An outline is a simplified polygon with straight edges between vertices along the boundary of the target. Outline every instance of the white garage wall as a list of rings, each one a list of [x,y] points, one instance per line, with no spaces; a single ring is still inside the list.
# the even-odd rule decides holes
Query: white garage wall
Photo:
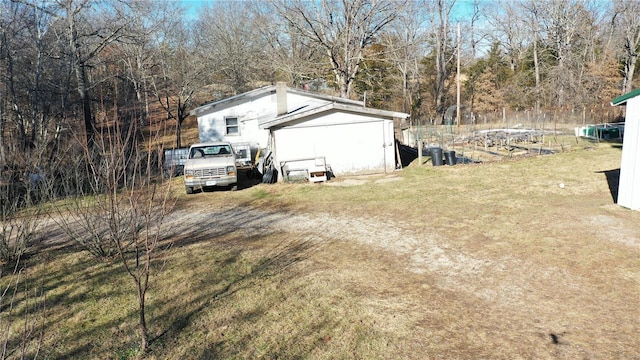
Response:
[[[375,118],[359,115],[334,112],[296,125],[279,129],[274,132],[275,136],[277,161],[280,162],[305,158],[325,157],[334,174],[340,175],[388,172],[393,171],[395,167],[395,158],[393,142],[393,124],[391,120]]]
[[[636,210],[640,210],[640,110],[640,97],[635,97],[627,101],[626,117],[624,135],[619,184],[618,193],[618,204],[631,209]]]

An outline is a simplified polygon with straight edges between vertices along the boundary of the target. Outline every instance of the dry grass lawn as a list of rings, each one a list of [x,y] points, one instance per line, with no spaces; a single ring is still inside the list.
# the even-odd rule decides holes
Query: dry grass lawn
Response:
[[[640,213],[615,206],[606,175],[620,166],[620,146],[604,145],[573,146],[571,152],[484,164],[434,167],[413,165],[394,174],[333,180],[326,184],[262,184],[234,192],[213,191],[182,197],[167,226],[167,237],[174,244],[157,262],[164,265],[154,277],[148,301],[149,326],[154,336],[151,354],[136,355],[136,303],[133,285],[120,267],[96,260],[70,247],[50,247],[29,259],[29,277],[44,284],[47,305],[45,331],[40,357],[54,359],[125,359],[129,358],[170,359],[260,358],[264,359],[639,359],[640,347]],[[54,228],[48,228],[50,240],[63,240]],[[181,179],[176,180],[177,189],[182,192]]]

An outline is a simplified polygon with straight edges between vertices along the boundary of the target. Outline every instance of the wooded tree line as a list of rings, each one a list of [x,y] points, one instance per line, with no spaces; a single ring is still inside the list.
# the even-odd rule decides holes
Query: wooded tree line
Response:
[[[0,2],[0,162],[4,167],[18,160],[41,167],[55,162],[72,144],[81,143],[91,147],[101,129],[115,122],[148,124],[151,110],[161,105],[162,117],[176,126],[176,146],[181,146],[180,126],[194,106],[284,79],[290,86],[332,92],[339,96],[366,99],[368,106],[410,112],[414,123],[439,122],[448,107],[456,104],[456,64],[459,46],[462,84],[461,102],[469,112],[480,113],[508,109],[538,111],[551,108],[581,109],[608,105],[612,98],[633,89],[640,37],[639,0],[563,0],[467,1],[463,4],[454,0],[331,0],[215,1],[192,15],[174,1],[74,0],[7,0]]]

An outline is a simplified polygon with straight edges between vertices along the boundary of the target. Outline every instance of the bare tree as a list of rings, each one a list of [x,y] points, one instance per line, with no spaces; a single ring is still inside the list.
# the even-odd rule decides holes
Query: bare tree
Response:
[[[162,40],[155,44],[154,51],[155,65],[152,72],[151,85],[153,93],[165,112],[167,119],[175,119],[177,123],[176,130],[176,148],[182,147],[181,138],[182,124],[189,115],[189,110],[192,105],[196,91],[203,86],[207,68],[201,58],[197,56],[192,37],[188,28],[186,27],[180,12],[178,12],[162,25],[159,30],[158,37]]]
[[[267,44],[258,26],[261,20],[259,13],[252,10],[248,3],[230,1],[232,2],[215,2],[203,8],[198,17],[197,26],[199,30],[195,34],[197,41],[197,48],[201,51],[201,56],[209,67],[216,82],[230,86],[237,92],[246,91],[250,82],[266,78],[261,68],[267,53]],[[219,21],[219,17],[235,19],[233,21]]]
[[[585,21],[583,7],[583,2],[570,1],[556,2],[551,1],[547,2],[538,2],[545,16],[545,21],[541,24],[544,26],[546,46],[551,50],[549,54],[553,56],[555,63],[548,79],[551,85],[548,89],[553,89],[553,93],[556,99],[556,104],[563,107],[574,94],[572,90],[574,86],[571,82],[578,78],[577,73],[579,70],[573,66],[575,56],[577,55],[575,51],[581,36],[579,30],[584,30],[581,23]]]
[[[323,0],[311,2],[300,0],[281,0],[274,3],[275,9],[278,13],[291,27],[323,48],[332,71],[341,97],[350,97],[354,81],[363,60],[363,51],[383,29],[397,18],[398,11],[407,1],[403,1],[333,0]]]
[[[53,219],[72,240],[94,255],[113,260],[118,259],[134,283],[138,301],[140,349],[147,352],[150,340],[146,313],[146,294],[150,284],[150,277],[153,270],[152,261],[162,249],[163,220],[171,210],[175,202],[171,179],[163,176],[157,157],[163,150],[158,139],[148,139],[143,144],[137,140],[137,121],[131,121],[126,124],[119,122],[95,138],[94,149],[84,148],[84,156],[76,171],[88,170],[89,187],[85,190],[82,183],[87,174],[68,173],[62,178],[67,184],[67,192],[62,199],[54,202],[55,211]],[[97,149],[102,156],[94,155]]]
[[[640,12],[640,3],[636,0],[614,0],[614,5],[613,14],[611,22],[612,27],[619,29],[622,40],[622,46],[621,59],[624,66],[623,71],[623,79],[622,90],[629,93],[633,88],[633,78],[635,73],[636,65],[640,52],[640,18],[638,15]]]
[[[40,57],[35,55],[33,48],[33,44],[38,42],[38,39],[33,39],[29,31],[37,27],[33,20],[30,9],[25,5],[18,3],[2,3],[0,7],[3,15],[0,19],[2,23],[0,27],[0,57],[4,70],[2,78],[5,88],[7,108],[4,118],[11,118],[18,131],[18,150],[23,152],[33,147],[33,139],[28,128],[33,127],[33,137],[35,137],[35,125],[31,121],[36,119],[29,116],[30,110],[33,109],[34,114],[37,113],[37,104],[29,100],[29,89],[41,90],[32,83],[31,73],[38,74],[40,69],[39,64]],[[31,61],[26,60],[36,58],[37,67],[31,66]]]
[[[470,19],[468,24],[469,34],[468,33],[469,40],[469,44],[471,48],[471,59],[476,59],[478,52],[478,46],[484,42],[489,37],[489,33],[486,31],[479,31],[478,28],[486,17],[486,9],[484,9],[483,5],[481,0],[473,0],[472,7],[473,5],[473,12]]]
[[[420,2],[409,2],[396,21],[389,26],[382,36],[382,41],[388,49],[387,57],[399,72],[401,76],[402,90],[402,112],[412,112],[414,106],[420,93],[421,79],[420,81],[419,66],[420,57],[425,51],[425,45],[427,38],[427,34],[425,30],[427,21],[425,8]]]
[[[118,43],[115,49],[115,54],[122,66],[122,77],[128,80],[133,88],[136,106],[141,107],[141,111],[137,111],[138,120],[142,126],[147,123],[150,112],[150,96],[154,97],[151,91],[153,69],[158,66],[160,62],[156,49],[157,44],[156,39],[161,37],[168,24],[180,21],[173,6],[167,2],[154,2],[147,0],[138,0],[130,4],[130,15],[132,19],[128,33]]]
[[[535,112],[539,113],[540,109],[542,94],[541,73],[540,50],[539,48],[541,40],[542,24],[544,17],[544,7],[536,1],[523,1],[520,5],[519,9],[525,14],[526,18],[525,22],[531,35],[533,36],[533,40],[531,44],[533,53],[534,76],[535,82]]]
[[[153,270],[152,262],[162,249],[163,224],[165,217],[173,207],[175,200],[171,179],[162,175],[152,154],[162,154],[162,147],[154,148],[153,141],[148,141],[145,150],[135,141],[128,139],[136,133],[135,129],[129,128],[126,133],[124,141],[119,141],[124,137],[117,133],[121,130],[116,129],[113,137],[109,136],[111,155],[107,161],[108,165],[106,171],[110,179],[120,179],[115,181],[108,179],[105,183],[111,198],[108,213],[124,213],[129,215],[133,221],[116,215],[117,221],[110,224],[110,236],[116,247],[118,255],[126,271],[134,282],[138,301],[138,311],[141,351],[146,352],[150,343],[146,312],[146,295],[150,285],[150,277]],[[115,150],[129,143],[133,143],[128,153]],[[95,168],[96,172],[105,170]]]
[[[266,2],[257,0],[252,2],[250,8],[253,14],[255,32],[263,39],[259,45],[266,48],[259,52],[262,56],[252,57],[260,68],[259,73],[265,74],[265,80],[284,80],[293,87],[306,87],[311,88],[325,77],[326,68],[323,64],[324,51],[317,43],[302,35],[288,24],[280,22],[277,15]]]
[[[527,39],[529,39],[531,34],[525,31],[523,13],[519,9],[518,3],[510,1],[501,1],[500,6],[490,7],[487,11],[487,18],[489,25],[489,33],[492,43],[497,43],[504,49],[504,53],[508,57],[511,70],[516,72],[516,66],[524,59],[526,47],[528,44]]]
[[[95,127],[91,93],[92,85],[90,73],[93,63],[104,49],[124,35],[128,26],[131,21],[131,17],[124,16],[123,11],[116,6],[103,6],[95,0],[55,0],[60,8],[58,16],[66,25],[67,55],[75,76],[76,88],[81,100],[86,140],[89,147],[93,146]],[[124,2],[118,4],[125,7]]]
[[[454,58],[451,45],[450,22],[451,13],[455,4],[455,0],[448,1],[446,0],[436,0],[436,8],[432,20],[435,29],[432,34],[434,46],[435,70],[436,79],[434,84],[435,106],[437,114],[443,114],[446,106],[445,99],[447,91],[446,86],[446,82],[450,74],[449,66]]]

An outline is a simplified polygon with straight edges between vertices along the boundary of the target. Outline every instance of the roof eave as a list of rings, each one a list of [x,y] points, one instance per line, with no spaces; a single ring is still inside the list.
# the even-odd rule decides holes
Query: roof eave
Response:
[[[617,106],[625,103],[630,99],[640,95],[640,89],[636,89],[636,90],[630,92],[626,94],[619,96],[612,100],[611,105],[613,106]]]
[[[384,110],[363,107],[336,103],[329,103],[331,104],[326,104],[300,112],[296,113],[282,115],[268,121],[259,124],[260,129],[266,129],[283,125],[289,122],[305,117],[331,110],[338,110],[349,111],[367,114],[373,114],[385,117],[406,119],[410,116],[409,114]]]
[[[295,88],[287,88],[288,92],[295,93],[306,96],[321,99],[330,101],[338,103],[350,104],[358,106],[364,106],[364,101],[358,100],[354,100],[326,94],[314,92],[309,91]]]
[[[223,104],[229,104],[237,101],[241,101],[248,98],[252,98],[265,94],[263,93],[275,92],[276,85],[269,85],[230,97],[223,99],[207,103],[194,109],[189,112],[189,115],[196,116],[205,112],[213,110]],[[299,89],[287,87],[287,92],[299,94],[305,96],[331,101],[339,103],[349,104],[357,106],[364,106],[364,101],[355,100],[319,93],[317,93]]]
[[[217,107],[222,104],[226,104],[241,100],[248,98],[251,98],[275,91],[275,85],[270,85],[243,93],[223,99],[216,101],[210,102],[194,109],[189,112],[190,115],[196,116],[206,111],[215,109]]]
[[[263,129],[267,129],[281,125],[291,121],[293,121],[302,117],[308,116],[328,110],[334,107],[335,103],[331,103],[325,104],[313,108],[302,110],[304,111],[290,113],[281,115],[261,123],[259,121],[259,128]]]

